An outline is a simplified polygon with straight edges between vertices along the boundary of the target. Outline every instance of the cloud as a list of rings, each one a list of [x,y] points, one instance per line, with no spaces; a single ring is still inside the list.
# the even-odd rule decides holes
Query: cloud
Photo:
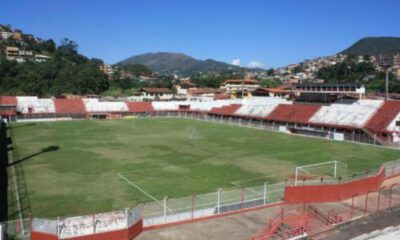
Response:
[[[248,67],[251,68],[261,68],[265,67],[265,64],[261,62],[257,61],[252,61],[248,63]]]
[[[239,58],[235,58],[237,59],[233,59],[231,64],[236,66],[240,66],[241,61],[240,60]]]

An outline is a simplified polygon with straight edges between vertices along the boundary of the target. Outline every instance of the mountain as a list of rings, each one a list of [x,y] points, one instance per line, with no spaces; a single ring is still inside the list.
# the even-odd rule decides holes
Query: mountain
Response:
[[[348,54],[363,55],[375,55],[373,56],[382,55],[393,55],[400,52],[400,37],[368,37],[359,40],[351,46],[340,53]]]
[[[222,62],[217,61],[210,59],[202,60],[198,60],[192,57],[186,55],[182,53],[159,52],[157,53],[148,53],[135,56],[128,58],[117,63],[117,65],[122,65],[141,64],[146,66],[150,68],[155,72],[164,73],[178,73],[184,76],[189,76],[199,72],[221,72],[229,70],[240,70],[240,67]]]

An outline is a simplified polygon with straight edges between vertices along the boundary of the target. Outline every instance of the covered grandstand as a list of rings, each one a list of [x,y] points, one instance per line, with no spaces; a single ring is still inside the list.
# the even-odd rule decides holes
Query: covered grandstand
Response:
[[[201,118],[206,119],[210,118],[222,121],[243,123],[279,131],[304,134],[339,140],[356,141],[384,145],[398,144],[400,140],[400,106],[399,101],[367,100],[340,101],[329,105],[296,103],[281,98],[269,97],[256,97],[241,99],[198,101],[167,101],[139,102],[105,101],[96,98],[70,99],[44,99],[33,96],[20,96],[16,97],[2,96],[0,100],[1,116],[10,120],[28,120],[44,118],[48,120],[86,118],[101,116],[101,118],[120,118],[128,115],[149,116],[180,116],[183,112],[186,117]]]

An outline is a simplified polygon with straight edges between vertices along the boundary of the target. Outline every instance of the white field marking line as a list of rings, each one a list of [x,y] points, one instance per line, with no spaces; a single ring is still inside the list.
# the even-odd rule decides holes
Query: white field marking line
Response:
[[[116,174],[130,185],[134,187],[153,200],[161,205],[161,206],[166,207],[163,203],[150,194],[145,191],[137,185],[126,178],[121,174],[119,173]],[[168,210],[172,210],[170,209],[167,207]]]

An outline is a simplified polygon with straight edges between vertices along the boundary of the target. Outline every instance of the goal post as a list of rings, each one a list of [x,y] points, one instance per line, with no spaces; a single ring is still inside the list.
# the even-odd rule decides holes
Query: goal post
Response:
[[[336,179],[339,177],[347,175],[347,164],[336,160],[332,161],[331,161],[319,163],[300,166],[296,167],[295,170],[295,175],[294,184],[297,185],[299,181],[299,180],[303,179],[324,178],[331,178]]]

